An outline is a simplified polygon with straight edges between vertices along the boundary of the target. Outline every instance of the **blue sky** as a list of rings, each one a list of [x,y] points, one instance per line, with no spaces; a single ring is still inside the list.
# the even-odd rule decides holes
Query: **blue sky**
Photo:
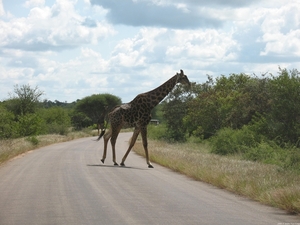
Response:
[[[140,93],[148,91],[158,86],[182,69],[192,82],[202,83],[206,81],[208,75],[215,77],[237,73],[257,74],[268,73],[277,74],[279,66],[286,69],[300,68],[300,5],[298,0],[209,0],[93,0],[0,0],[0,101],[8,98],[8,93],[13,91],[14,85],[29,84],[33,87],[38,86],[45,94],[42,99],[56,100],[71,102],[93,94],[110,93],[121,98],[123,102],[128,102]]]

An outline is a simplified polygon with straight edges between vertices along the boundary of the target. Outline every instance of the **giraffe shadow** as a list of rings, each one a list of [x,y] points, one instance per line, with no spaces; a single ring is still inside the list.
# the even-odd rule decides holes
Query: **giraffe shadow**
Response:
[[[108,165],[100,164],[87,164],[87,166],[94,167],[104,167],[120,169],[129,169],[144,170],[148,170],[145,168],[146,169],[142,168],[133,167],[123,166]]]

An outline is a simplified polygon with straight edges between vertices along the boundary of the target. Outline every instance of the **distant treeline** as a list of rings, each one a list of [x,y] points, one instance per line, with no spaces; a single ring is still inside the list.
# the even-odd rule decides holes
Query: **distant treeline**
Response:
[[[78,130],[88,127],[93,127],[102,113],[106,106],[111,107],[121,104],[121,100],[116,96],[109,94],[96,94],[71,103],[61,102],[56,100],[53,102],[48,100],[40,101],[41,97],[44,93],[37,87],[33,88],[28,85],[19,86],[17,84],[14,88],[14,94],[4,101],[0,103],[0,139],[7,139],[31,136],[35,136],[43,134],[59,134],[64,135],[73,129]]]
[[[203,83],[193,83],[191,90],[178,84],[162,103],[155,108],[152,113],[152,118],[159,119],[161,125],[155,130],[155,137],[169,141],[183,142],[192,140],[197,142],[208,140],[212,144],[214,153],[223,154],[244,154],[247,159],[256,160],[264,158],[268,160],[275,157],[277,161],[284,160],[289,160],[290,164],[299,164],[300,160],[300,75],[297,69],[289,70],[279,68],[278,74],[247,75],[243,73],[237,74],[223,75],[216,78],[208,76],[207,81]],[[43,134],[54,133],[65,134],[72,129],[78,130],[88,127],[93,127],[106,108],[110,109],[122,103],[120,98],[110,94],[96,94],[71,103],[57,101],[40,100],[44,93],[37,88],[33,88],[28,85],[14,86],[14,94],[0,104],[0,139],[13,138]],[[283,149],[289,149],[290,154],[286,155],[279,153]]]
[[[66,102],[61,102],[57,100],[53,101],[45,99],[45,100],[39,103],[40,105],[40,107],[45,108],[57,107],[68,108],[72,109],[73,108],[76,106],[76,102],[80,101],[79,99],[76,101],[70,103]]]
[[[292,144],[299,147],[300,129],[300,81],[299,72],[295,69],[290,71],[279,68],[278,75],[266,74],[260,75],[232,74],[215,78],[208,76],[207,81],[201,84],[193,83],[192,88],[189,90],[179,85],[175,87],[165,100],[152,111],[152,118],[158,119],[166,124],[167,132],[164,138],[175,141],[184,141],[191,136],[202,140],[211,138],[224,128],[236,130],[248,128],[252,131],[270,140],[275,140],[280,144]],[[20,87],[16,85],[14,89],[14,94],[0,104],[0,138],[8,138],[25,135],[36,135],[41,133],[38,128],[38,124],[49,124],[54,123],[79,129],[93,125],[102,113],[105,107],[111,108],[116,105],[121,104],[120,98],[110,94],[97,94],[80,99],[71,103],[45,100],[41,101],[41,97],[44,93],[37,87],[33,88],[28,85],[24,85]],[[33,130],[19,133],[10,131],[16,126],[23,124],[29,123],[25,130]],[[43,129],[42,133],[47,131]]]

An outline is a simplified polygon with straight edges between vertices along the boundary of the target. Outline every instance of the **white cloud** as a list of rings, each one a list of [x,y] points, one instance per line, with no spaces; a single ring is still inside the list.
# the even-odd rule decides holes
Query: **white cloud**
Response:
[[[4,9],[2,0],[0,0],[0,16],[4,16],[5,14],[5,10]]]
[[[1,21],[0,28],[3,34],[0,39],[0,46],[3,48],[13,48],[22,49],[26,51],[60,51],[64,49],[79,47],[82,44],[97,44],[99,40],[108,36],[114,33],[114,31],[112,27],[106,23],[89,19],[89,23],[94,23],[94,27],[88,27],[86,24],[87,18],[76,13],[74,2],[59,0],[52,7],[44,6],[31,8],[28,17],[24,18],[15,18],[7,22]]]
[[[199,30],[192,32],[175,31],[175,39],[170,47],[168,48],[167,53],[170,57],[180,57],[192,59],[205,59],[210,62],[233,60],[234,58],[230,51],[231,50],[236,47],[237,43],[233,40],[230,33],[218,32],[217,30],[213,30]]]
[[[204,10],[200,13],[198,13],[198,7],[188,7],[184,4],[165,4],[163,1],[159,2],[155,1],[156,4],[149,0],[138,1],[126,0],[118,1],[120,0],[91,0],[91,5],[100,5],[104,8],[109,10],[106,17],[111,23],[116,24],[121,24],[131,26],[137,26],[166,27],[180,29],[186,29],[204,27],[221,27],[224,22],[220,19],[212,16]]]
[[[272,55],[285,56],[294,57],[292,56],[300,57],[300,15],[299,17],[300,5],[297,3],[284,6],[279,9],[272,9],[265,12],[265,17],[262,23],[262,30],[264,33],[260,40],[261,42],[266,43],[265,50],[261,51],[261,55]]]
[[[29,8],[39,6],[44,6],[45,2],[45,0],[29,0],[25,2],[24,6],[27,8]]]
[[[215,76],[244,72],[249,74],[270,72],[276,74],[278,67],[299,68],[300,42],[299,3],[295,0],[280,1],[236,0],[223,1],[219,0],[206,1],[202,0],[127,0],[123,1],[113,0],[94,0],[88,1],[58,0],[54,2],[39,0],[29,0],[16,11],[11,8],[1,9],[2,0],[0,0],[0,12],[2,16],[0,20],[0,95],[2,101],[12,89],[14,84],[27,84],[38,85],[50,100],[73,101],[95,93],[110,93],[121,97],[124,102],[128,102],[139,93],[153,89],[168,79],[182,68],[192,82],[205,82],[207,74]],[[15,1],[10,1],[11,7],[16,5]],[[23,15],[16,14],[20,8]],[[119,2],[118,6],[112,5]]]

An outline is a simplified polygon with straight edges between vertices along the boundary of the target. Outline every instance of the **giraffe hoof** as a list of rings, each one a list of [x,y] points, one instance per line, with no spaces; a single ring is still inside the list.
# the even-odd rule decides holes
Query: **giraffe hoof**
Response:
[[[118,166],[118,163],[114,163],[114,166]]]
[[[149,164],[148,167],[149,168],[154,168],[153,165]]]
[[[101,159],[101,161],[104,165],[104,159]]]
[[[123,163],[121,163],[120,166],[125,167],[125,164]]]

